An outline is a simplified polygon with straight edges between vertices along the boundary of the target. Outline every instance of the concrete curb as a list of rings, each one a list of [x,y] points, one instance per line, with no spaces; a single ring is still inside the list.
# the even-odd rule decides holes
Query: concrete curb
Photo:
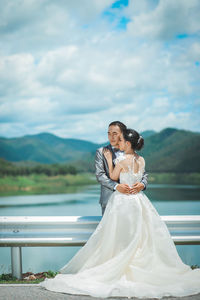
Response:
[[[75,295],[64,293],[53,292],[45,289],[37,284],[1,284],[0,293],[0,300],[28,300],[26,299],[33,300],[37,299],[40,300],[76,300],[101,300],[105,299],[112,300],[141,300],[141,298],[131,297],[133,298],[121,297],[113,297],[105,298],[93,297],[85,295]],[[161,298],[161,300],[200,300],[200,294],[194,294],[196,295],[192,295],[183,297],[173,297],[175,296]],[[156,298],[142,298],[145,300],[159,300]]]
[[[11,286],[13,287],[22,286],[20,287],[25,286],[39,286],[39,284],[0,284],[0,287],[7,287]]]

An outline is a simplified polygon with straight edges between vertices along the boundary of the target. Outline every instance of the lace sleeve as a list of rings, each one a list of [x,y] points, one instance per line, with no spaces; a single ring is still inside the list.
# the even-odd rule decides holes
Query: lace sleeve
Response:
[[[138,158],[139,168],[139,172],[143,173],[145,170],[145,161],[143,157],[141,155],[139,159]]]
[[[125,157],[124,156],[120,156],[118,157],[114,160],[115,166],[116,168],[117,165],[120,166],[123,171],[125,171],[124,167],[123,162],[125,159]]]
[[[115,165],[119,163],[124,160],[125,160],[125,157],[124,156],[121,156],[117,157],[114,161]]]

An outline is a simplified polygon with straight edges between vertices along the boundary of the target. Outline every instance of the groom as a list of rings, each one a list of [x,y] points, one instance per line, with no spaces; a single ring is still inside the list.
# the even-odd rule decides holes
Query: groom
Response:
[[[102,215],[103,215],[109,198],[114,191],[117,190],[121,193],[128,194],[135,194],[141,191],[146,189],[147,183],[147,178],[148,174],[144,171],[141,181],[134,184],[131,188],[126,184],[121,184],[117,182],[110,179],[109,175],[109,171],[108,167],[107,162],[103,154],[103,149],[106,148],[110,150],[112,154],[113,165],[114,161],[118,156],[123,155],[123,152],[119,150],[118,145],[120,136],[123,131],[126,130],[126,125],[119,121],[115,121],[110,123],[108,129],[108,137],[110,144],[105,147],[102,147],[96,150],[95,162],[96,176],[97,180],[101,185],[101,194],[99,202],[101,205],[102,211]]]

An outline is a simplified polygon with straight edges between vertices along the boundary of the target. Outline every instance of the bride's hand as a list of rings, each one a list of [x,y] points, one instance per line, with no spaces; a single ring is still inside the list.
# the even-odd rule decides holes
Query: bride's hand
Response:
[[[130,194],[136,194],[140,192],[140,191],[144,189],[144,184],[140,182],[136,182],[131,188],[130,190]]]
[[[105,157],[107,160],[108,161],[112,161],[112,154],[109,149],[105,148],[103,149],[103,153]]]

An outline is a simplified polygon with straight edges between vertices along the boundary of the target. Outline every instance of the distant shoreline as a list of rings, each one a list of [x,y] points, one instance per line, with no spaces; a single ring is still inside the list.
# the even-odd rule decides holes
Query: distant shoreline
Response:
[[[149,171],[148,181],[149,183],[162,184],[174,184],[193,185],[199,185],[200,187],[200,173],[174,173],[170,172],[170,173],[165,172],[159,173],[150,173]]]
[[[65,175],[48,176],[43,174],[33,174],[26,176],[6,176],[0,178],[0,196],[19,195],[49,194],[68,193],[72,193],[77,191],[83,186],[95,184],[99,184],[97,183],[95,175],[91,173],[78,173],[80,174],[73,175],[69,174]],[[200,185],[200,173],[149,173],[148,180],[149,184],[167,184]]]

